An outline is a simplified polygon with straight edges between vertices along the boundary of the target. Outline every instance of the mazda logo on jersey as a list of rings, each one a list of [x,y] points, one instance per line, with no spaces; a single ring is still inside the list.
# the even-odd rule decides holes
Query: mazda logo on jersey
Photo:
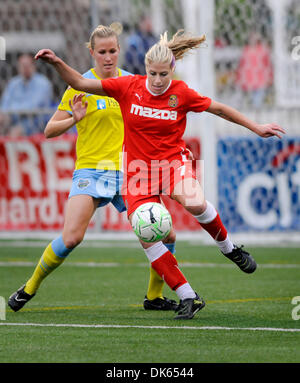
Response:
[[[166,120],[177,120],[177,111],[161,110],[153,108],[145,107],[134,104],[132,104],[130,112],[132,114],[141,116],[151,118]]]

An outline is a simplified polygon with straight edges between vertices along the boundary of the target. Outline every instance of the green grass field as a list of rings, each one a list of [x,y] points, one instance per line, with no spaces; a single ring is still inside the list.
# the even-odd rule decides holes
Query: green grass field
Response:
[[[142,304],[148,281],[148,267],[145,255],[135,242],[108,242],[86,242],[74,251],[64,263],[44,281],[35,297],[20,311],[15,313],[7,307],[5,320],[0,320],[0,363],[50,363],[192,363],[300,363],[300,321],[292,319],[292,298],[300,295],[300,250],[295,248],[248,248],[258,262],[259,267],[253,275],[244,274],[214,247],[206,247],[187,242],[178,242],[176,255],[182,269],[192,286],[205,299],[207,306],[190,321],[175,321],[173,312],[150,312],[143,309]],[[43,244],[12,246],[12,242],[0,241],[0,295],[6,299],[29,278],[43,250]],[[176,294],[166,286],[163,293],[170,298],[176,298]]]

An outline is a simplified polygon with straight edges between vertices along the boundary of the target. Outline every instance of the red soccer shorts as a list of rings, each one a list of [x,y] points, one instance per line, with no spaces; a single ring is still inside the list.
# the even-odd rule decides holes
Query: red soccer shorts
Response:
[[[187,161],[177,160],[170,163],[161,161],[160,164],[152,163],[147,170],[145,167],[137,173],[124,173],[124,181],[122,187],[122,194],[127,211],[128,216],[131,214],[141,205],[148,202],[154,202],[161,203],[160,195],[166,195],[171,196],[175,186],[184,179],[191,178],[197,179],[196,171],[193,168],[192,161]]]

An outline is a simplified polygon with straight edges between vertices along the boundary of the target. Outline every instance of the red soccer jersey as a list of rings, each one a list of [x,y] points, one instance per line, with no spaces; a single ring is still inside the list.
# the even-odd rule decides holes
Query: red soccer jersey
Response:
[[[186,145],[182,138],[186,128],[186,115],[189,111],[200,112],[207,110],[211,103],[211,99],[203,96],[191,89],[182,81],[176,80],[172,80],[168,88],[163,94],[157,95],[152,94],[148,89],[146,82],[147,76],[134,75],[102,80],[102,85],[104,90],[109,96],[114,98],[119,102],[123,117],[125,133],[124,140],[124,150],[127,155],[127,166],[134,160],[140,160],[150,165],[152,160],[166,160],[170,162],[182,159],[182,153],[186,154]]]

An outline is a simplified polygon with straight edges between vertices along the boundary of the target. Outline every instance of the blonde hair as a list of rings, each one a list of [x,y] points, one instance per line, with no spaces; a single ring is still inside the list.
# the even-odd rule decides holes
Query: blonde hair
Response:
[[[167,32],[161,35],[159,42],[152,46],[148,51],[145,56],[145,64],[146,66],[154,62],[164,63],[168,63],[171,67],[175,67],[175,60],[179,60],[183,58],[189,50],[198,48],[206,39],[205,35],[199,36],[194,36],[189,33],[187,33],[182,29],[177,31],[175,35],[168,42],[168,36]]]
[[[94,50],[95,44],[95,39],[96,37],[100,38],[104,38],[115,37],[117,41],[117,42],[119,46],[119,37],[118,37],[122,32],[123,28],[121,23],[117,22],[115,22],[108,26],[100,25],[96,27],[93,31],[90,36],[89,42],[86,43],[87,48]]]

